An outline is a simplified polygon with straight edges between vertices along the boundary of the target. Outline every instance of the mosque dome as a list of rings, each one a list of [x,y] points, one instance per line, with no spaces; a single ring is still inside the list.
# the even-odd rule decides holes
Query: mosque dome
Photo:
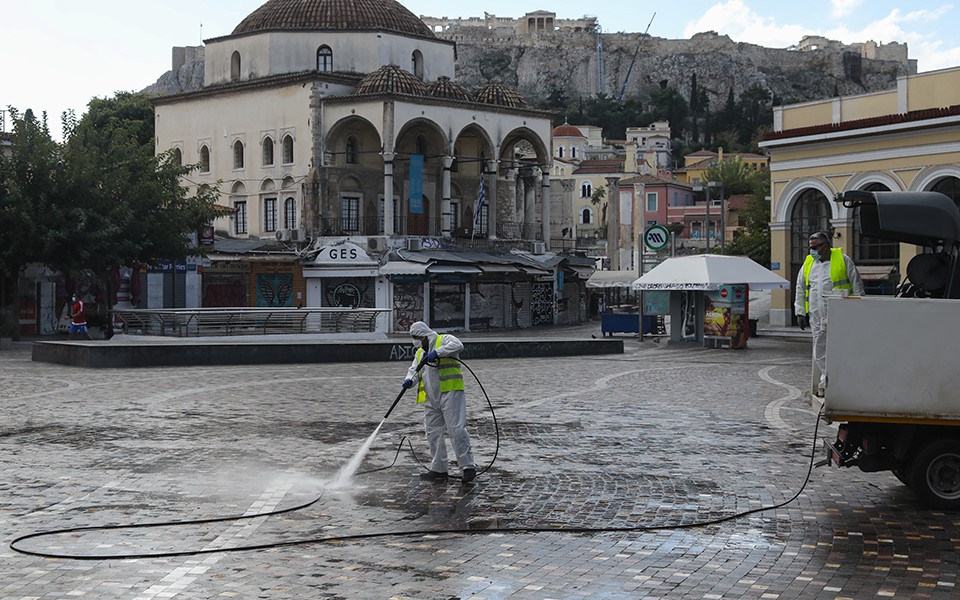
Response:
[[[427,87],[427,95],[434,98],[463,101],[474,101],[466,88],[445,76],[441,76],[434,82],[430,83]]]
[[[500,83],[488,83],[477,89],[474,93],[474,97],[478,102],[512,108],[523,108],[527,106],[526,102],[518,92]]]
[[[428,39],[437,38],[423,21],[395,0],[269,0],[250,14],[233,30],[232,35],[239,35],[269,31],[381,31]]]
[[[356,95],[365,94],[398,94],[418,96],[427,96],[427,87],[411,73],[402,69],[396,65],[386,65],[364,76],[352,93]]]

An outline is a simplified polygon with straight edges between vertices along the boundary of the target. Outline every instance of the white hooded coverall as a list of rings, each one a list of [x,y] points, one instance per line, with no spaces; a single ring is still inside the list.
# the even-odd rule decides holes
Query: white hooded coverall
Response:
[[[448,473],[448,460],[444,434],[448,434],[460,469],[476,469],[469,436],[466,427],[466,402],[464,390],[455,390],[441,393],[439,375],[436,363],[424,365],[418,375],[416,354],[407,374],[407,378],[416,384],[419,378],[423,381],[426,398],[424,405],[424,419],[426,435],[432,459],[429,470],[440,473]],[[443,335],[441,346],[436,348],[437,333],[429,328],[425,323],[418,321],[411,326],[410,336],[425,336],[428,340],[424,354],[435,349],[439,357],[457,358],[464,346],[457,337],[447,334]]]
[[[831,278],[830,257],[829,252],[826,260],[815,259],[810,269],[809,322],[813,338],[813,360],[820,372],[819,391],[822,396],[827,384],[826,362],[827,328],[827,307],[825,298],[833,291],[833,284]],[[846,276],[852,287],[852,295],[861,296],[865,295],[864,285],[858,271],[851,258],[844,253],[843,257],[846,269]],[[795,301],[795,315],[800,316],[805,314],[804,275],[802,267],[797,282]]]

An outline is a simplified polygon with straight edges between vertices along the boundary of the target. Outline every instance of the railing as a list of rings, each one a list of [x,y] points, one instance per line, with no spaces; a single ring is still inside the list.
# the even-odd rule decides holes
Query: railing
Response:
[[[377,317],[391,310],[384,308],[250,308],[236,307],[232,308],[163,309],[134,309],[113,311],[113,315],[122,322],[121,331],[126,334],[186,337],[195,336],[342,333],[372,332],[376,330]]]
[[[375,236],[384,234],[383,219],[379,217],[358,217],[354,218],[344,217],[320,218],[319,235],[328,237],[333,236],[353,236],[360,235]],[[394,218],[394,231],[396,235],[407,236],[437,237],[442,235],[442,220],[412,216]],[[543,235],[541,223],[524,224],[513,222],[497,222],[497,236],[502,239],[527,240],[542,241]],[[474,232],[472,225],[463,225],[452,229],[451,236],[459,238],[470,238],[487,237],[482,231]]]
[[[320,218],[320,235],[325,236],[363,235],[374,236],[384,234],[383,217],[339,217]],[[429,219],[425,217],[410,216],[408,217],[395,217],[394,222],[394,230],[397,235],[422,236],[441,236],[441,219]]]

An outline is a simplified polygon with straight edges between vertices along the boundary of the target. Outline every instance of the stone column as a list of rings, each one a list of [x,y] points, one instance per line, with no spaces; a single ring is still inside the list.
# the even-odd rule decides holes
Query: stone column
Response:
[[[442,197],[441,206],[441,233],[443,238],[450,239],[451,235],[452,221],[451,216],[451,170],[454,159],[454,156],[446,156],[442,158],[443,166],[441,188]]]
[[[492,176],[486,178],[485,185],[486,200],[488,207],[488,239],[491,240],[497,239],[498,208],[497,193],[498,169],[498,161],[494,160],[488,160],[483,170],[488,174]]]
[[[384,235],[389,237],[395,234],[394,226],[395,220],[394,216],[393,193],[393,171],[395,154],[392,152],[383,152],[384,168],[384,208],[383,212],[384,224]]]
[[[535,239],[534,227],[535,221],[536,185],[536,180],[535,171],[531,169],[528,175],[524,175],[522,178],[524,192],[522,218],[518,218],[520,225],[520,239]]]
[[[541,224],[544,244],[548,251],[550,249],[550,242],[552,230],[551,225],[551,190],[549,168],[540,168],[542,174],[541,181]]]
[[[620,205],[619,198],[618,177],[606,177],[607,187],[607,253],[610,270],[620,270],[619,245],[620,247]]]
[[[395,235],[395,218],[393,204],[393,180],[395,152],[394,136],[395,114],[395,104],[391,101],[386,101],[383,107],[383,137],[382,154],[384,162],[384,235],[388,237]]]

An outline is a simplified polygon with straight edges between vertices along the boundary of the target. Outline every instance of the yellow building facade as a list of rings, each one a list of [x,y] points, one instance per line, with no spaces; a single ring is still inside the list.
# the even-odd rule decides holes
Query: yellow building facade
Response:
[[[778,107],[774,111],[774,129],[760,145],[770,156],[771,194],[771,269],[794,283],[807,250],[809,234],[823,230],[831,233],[835,247],[842,248],[863,270],[890,271],[905,275],[907,262],[918,252],[917,247],[868,238],[860,233],[856,211],[832,200],[837,193],[852,190],[881,191],[940,191],[960,204],[960,67],[900,77],[895,90]],[[774,291],[771,303],[771,325],[794,325],[792,290]]]

